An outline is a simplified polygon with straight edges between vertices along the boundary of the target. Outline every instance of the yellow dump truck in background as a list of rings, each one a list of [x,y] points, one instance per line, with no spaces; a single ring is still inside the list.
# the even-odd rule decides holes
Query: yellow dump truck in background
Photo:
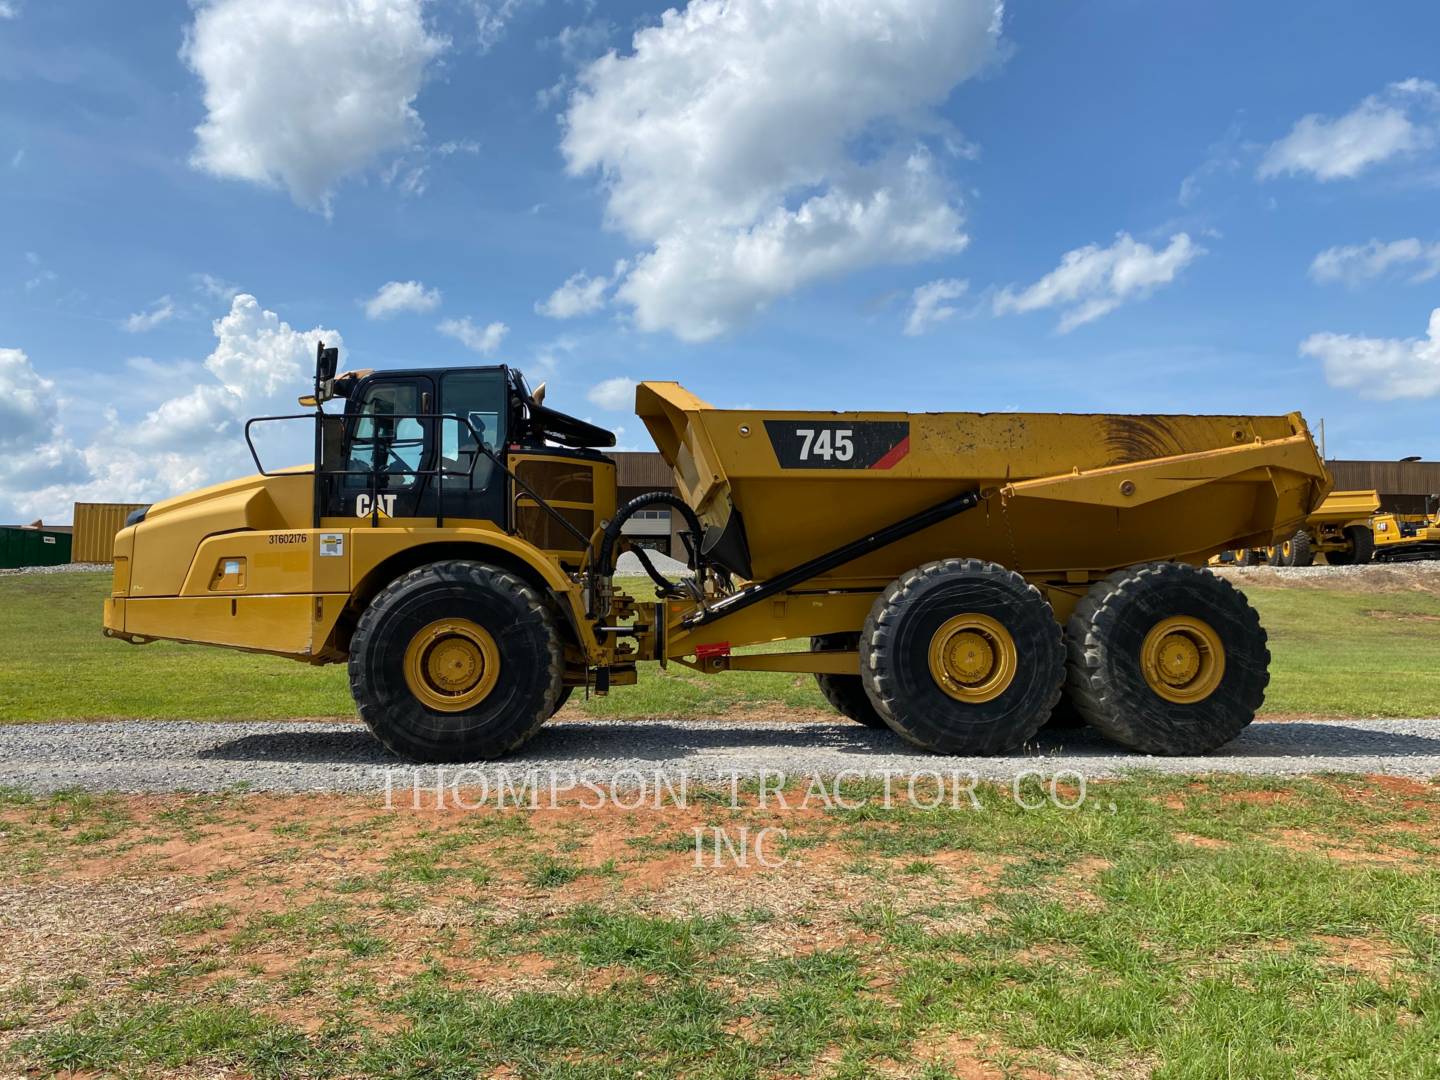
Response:
[[[747,669],[811,673],[840,713],[942,754],[996,754],[1024,747],[1061,703],[1115,741],[1148,753],[1203,753],[1233,738],[1256,714],[1269,677],[1265,630],[1242,595],[1203,567],[1216,552],[1290,538],[1320,506],[1331,483],[1302,417],[937,413],[717,410],[673,382],[641,383],[636,410],[673,471],[678,494],[652,492],[617,508],[612,434],[554,410],[510,367],[442,368],[336,375],[338,353],[321,347],[308,414],[250,421],[313,424],[314,467],[259,473],[140,510],[116,537],[114,586],[103,615],[107,634],[136,643],[162,638],[270,652],[317,664],[346,662],[359,714],[386,747],[413,760],[456,761],[500,756],[521,746],[575,688],[600,693],[636,681],[638,662],[679,663],[708,674]],[[637,548],[661,599],[650,603],[625,593],[613,576],[626,520],[662,504],[683,517],[692,576],[667,581]]]
[[[1261,565],[1304,567],[1314,564],[1317,557],[1323,555],[1328,565],[1350,565],[1368,563],[1374,554],[1376,537],[1371,519],[1381,507],[1379,492],[1373,490],[1331,491],[1293,535],[1275,544],[1229,551],[1214,559],[1212,563],[1246,566]]]

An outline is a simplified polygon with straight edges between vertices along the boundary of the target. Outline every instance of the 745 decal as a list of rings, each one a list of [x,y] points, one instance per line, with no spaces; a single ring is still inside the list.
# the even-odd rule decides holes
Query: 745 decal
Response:
[[[765,427],[780,467],[786,469],[888,469],[904,457],[909,450],[909,422],[901,421],[765,420]]]

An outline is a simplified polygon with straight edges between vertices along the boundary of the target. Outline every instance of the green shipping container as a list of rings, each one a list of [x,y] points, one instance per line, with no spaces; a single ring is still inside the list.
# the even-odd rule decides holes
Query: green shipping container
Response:
[[[70,561],[72,538],[70,533],[50,530],[42,528],[0,527],[0,569],[11,569],[25,567],[63,564]]]

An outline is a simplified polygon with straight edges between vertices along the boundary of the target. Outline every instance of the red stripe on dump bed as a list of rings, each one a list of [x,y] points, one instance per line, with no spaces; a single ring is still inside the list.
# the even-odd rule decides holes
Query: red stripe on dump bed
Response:
[[[909,439],[908,435],[893,447],[870,468],[875,469],[886,470],[891,468],[906,456],[909,450]]]

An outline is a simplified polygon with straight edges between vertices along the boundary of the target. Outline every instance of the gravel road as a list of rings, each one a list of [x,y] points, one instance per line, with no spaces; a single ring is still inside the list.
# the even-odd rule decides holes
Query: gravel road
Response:
[[[659,775],[691,782],[722,781],[780,770],[796,780],[815,775],[905,775],[943,771],[1003,780],[1025,771],[1076,770],[1091,778],[1112,777],[1140,768],[1175,773],[1228,772],[1273,775],[1303,775],[1329,771],[1383,773],[1422,778],[1440,776],[1440,719],[1425,720],[1256,722],[1235,742],[1206,757],[1158,758],[1124,752],[1088,731],[1043,736],[1032,753],[1001,758],[940,757],[913,750],[894,736],[849,723],[616,721],[561,721],[545,726],[518,756],[466,769],[465,786],[535,775],[543,782],[572,773],[608,784],[623,771],[652,784]],[[277,792],[363,791],[384,788],[387,769],[395,786],[435,785],[436,767],[409,767],[389,756],[359,724],[339,722],[247,723],[115,722],[0,726],[0,785],[41,793],[70,788],[118,792],[215,791],[238,787]],[[446,766],[441,783],[449,784],[458,770]]]

